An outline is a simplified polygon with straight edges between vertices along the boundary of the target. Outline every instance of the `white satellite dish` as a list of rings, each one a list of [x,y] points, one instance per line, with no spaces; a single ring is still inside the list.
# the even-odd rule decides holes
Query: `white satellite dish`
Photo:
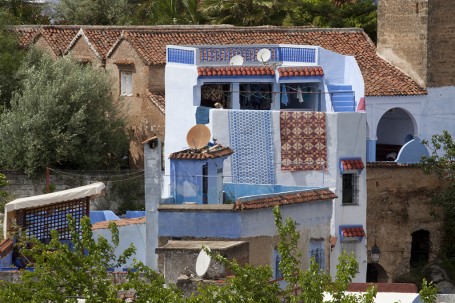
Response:
[[[202,249],[199,254],[197,258],[196,265],[196,274],[201,277],[206,273],[209,267],[211,261],[211,257],[208,255],[204,249]],[[206,247],[209,252],[210,250],[210,248]]]
[[[210,140],[211,136],[211,134],[210,129],[206,126],[202,124],[198,124],[194,126],[188,131],[187,136],[187,138],[186,136],[188,146],[193,149],[200,149],[206,146]]]
[[[263,63],[267,63],[271,58],[271,53],[269,49],[263,48],[259,50],[257,54],[257,60]]]
[[[244,60],[242,56],[241,55],[237,55],[233,57],[230,60],[230,65],[238,66],[243,65]]]

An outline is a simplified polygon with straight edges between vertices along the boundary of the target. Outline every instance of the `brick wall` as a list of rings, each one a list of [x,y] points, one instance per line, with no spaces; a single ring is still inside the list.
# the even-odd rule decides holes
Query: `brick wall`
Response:
[[[374,243],[375,239],[382,253],[379,264],[384,268],[388,275],[389,282],[393,282],[399,276],[409,272],[411,251],[412,233],[422,229],[430,231],[430,262],[435,260],[441,244],[441,232],[442,220],[436,220],[431,214],[432,207],[428,204],[435,192],[442,189],[442,183],[435,175],[425,175],[419,167],[372,167],[370,164],[367,168],[367,186],[368,190],[367,223],[369,233],[368,246],[369,251]]]

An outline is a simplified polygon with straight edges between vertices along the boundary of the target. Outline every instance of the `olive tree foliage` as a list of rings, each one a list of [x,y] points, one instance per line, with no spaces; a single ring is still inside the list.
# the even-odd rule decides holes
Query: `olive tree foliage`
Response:
[[[430,141],[423,140],[423,142],[431,151],[430,156],[422,159],[421,163],[426,173],[435,173],[438,177],[446,182],[444,189],[436,193],[432,200],[432,204],[442,209],[443,217],[443,236],[442,243],[439,254],[444,267],[450,275],[451,279],[455,279],[455,190],[455,142],[451,134],[446,130],[439,134],[433,135]]]
[[[95,69],[90,66],[83,66],[68,58],[56,60],[36,51],[31,51],[19,70],[21,77],[20,89],[13,96],[10,108],[0,114],[0,168],[22,170],[31,175],[48,166],[71,169],[98,169],[118,167],[128,148],[128,142],[124,129],[124,122],[115,109],[111,95],[111,85],[108,77],[103,71]]]
[[[24,271],[19,281],[15,283],[0,281],[0,302],[18,303],[23,302],[39,303],[44,302],[76,302],[75,297],[84,297],[88,303],[121,302],[116,292],[120,290],[134,290],[136,294],[135,302],[142,303],[210,303],[214,302],[227,303],[266,303],[297,302],[318,303],[323,301],[324,292],[331,294],[332,299],[324,302],[341,303],[373,303],[376,292],[374,288],[362,295],[345,294],[345,290],[357,271],[357,263],[352,256],[344,254],[340,257],[335,281],[331,281],[330,275],[320,270],[313,258],[309,270],[303,270],[298,260],[297,242],[299,237],[293,221],[288,218],[283,222],[279,209],[274,209],[275,221],[280,238],[279,251],[282,257],[280,267],[289,286],[283,291],[272,279],[272,269],[268,266],[255,266],[249,265],[241,266],[235,261],[229,260],[216,253],[211,253],[213,258],[228,268],[234,274],[221,283],[201,283],[196,293],[186,298],[174,285],[166,284],[163,277],[141,263],[136,261],[133,271],[129,271],[123,283],[115,284],[112,277],[105,270],[110,267],[121,267],[134,251],[134,247],[130,247],[118,257],[113,253],[119,242],[118,231],[114,223],[109,224],[112,234],[111,245],[103,236],[94,241],[89,219],[86,217],[80,222],[82,237],[76,231],[77,222],[69,217],[69,226],[74,244],[73,249],[59,241],[57,232],[52,231],[52,239],[49,244],[42,244],[34,239],[32,248],[24,247],[21,251],[23,255],[34,261],[35,272]],[[27,241],[29,247],[31,240]]]

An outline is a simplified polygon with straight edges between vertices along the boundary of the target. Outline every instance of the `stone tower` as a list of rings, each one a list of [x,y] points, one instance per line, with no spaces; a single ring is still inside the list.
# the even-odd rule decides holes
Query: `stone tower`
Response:
[[[453,0],[378,0],[378,51],[381,56],[405,72],[423,87],[455,86],[455,6]]]

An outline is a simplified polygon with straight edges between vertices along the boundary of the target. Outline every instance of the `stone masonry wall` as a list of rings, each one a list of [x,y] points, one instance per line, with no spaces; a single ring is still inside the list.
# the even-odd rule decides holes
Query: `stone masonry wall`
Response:
[[[428,86],[432,87],[451,86],[455,85],[455,55],[454,51],[455,47],[455,6],[453,1],[443,0],[429,0],[429,12],[430,16],[428,19],[429,34],[428,35],[429,42],[428,49],[428,67],[429,71],[428,78]]]
[[[372,247],[375,240],[381,251],[379,265],[383,267],[388,276],[389,282],[410,271],[410,264],[412,233],[419,230],[425,230],[430,232],[430,262],[435,260],[441,244],[441,232],[442,220],[432,216],[432,207],[428,204],[435,192],[442,189],[442,182],[434,175],[425,175],[421,169],[416,167],[374,167],[370,165],[367,168],[367,188],[368,192],[367,223],[369,232],[368,249]]]
[[[59,191],[85,185],[95,182],[102,181],[106,186],[105,193],[90,203],[93,210],[111,210],[116,211],[121,202],[129,199],[129,202],[140,205],[144,205],[144,190],[143,173],[139,171],[118,172],[98,171],[52,171],[50,175],[50,181],[53,191]],[[14,199],[44,194],[46,189],[46,181],[44,172],[38,176],[30,177],[22,173],[11,171],[1,171],[7,178],[9,184],[4,189],[13,196]]]
[[[428,15],[428,2],[432,0],[380,0],[378,4],[378,41],[377,50],[380,55],[406,73],[421,86],[427,85],[427,53],[428,33],[427,29]]]

